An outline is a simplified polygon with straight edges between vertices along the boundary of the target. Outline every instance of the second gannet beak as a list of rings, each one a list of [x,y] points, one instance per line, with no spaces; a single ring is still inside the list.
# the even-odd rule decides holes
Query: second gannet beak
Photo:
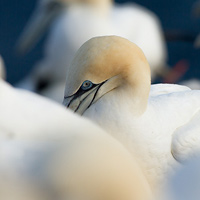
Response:
[[[40,39],[56,17],[60,14],[64,6],[63,5],[60,1],[54,0],[51,1],[50,0],[47,4],[43,5],[39,5],[38,9],[34,12],[32,16],[19,39],[17,43],[17,51],[21,54],[25,54],[29,52],[39,40]]]
[[[102,83],[97,84],[93,84],[91,81],[87,80],[83,82],[83,83],[76,93],[72,95],[64,97],[63,104],[65,107],[69,108],[75,112],[81,115],[95,102],[97,101],[99,95],[98,94],[99,91],[101,87],[107,81],[103,81]]]

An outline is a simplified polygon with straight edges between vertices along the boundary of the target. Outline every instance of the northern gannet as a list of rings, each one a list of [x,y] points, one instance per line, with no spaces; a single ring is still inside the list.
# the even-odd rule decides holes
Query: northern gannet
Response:
[[[82,118],[74,114],[70,110],[66,112],[65,108],[39,96],[23,90],[15,89],[2,80],[0,80],[0,178],[0,198],[7,200],[33,200],[60,199],[101,200],[108,200],[112,199],[119,200],[149,200],[151,196],[151,188],[138,165],[127,150],[120,143],[87,119]]]
[[[40,92],[42,95],[47,96],[61,102],[63,96],[65,84],[66,66],[69,66],[74,55],[80,46],[86,41],[95,36],[112,35],[118,35],[127,38],[142,48],[150,64],[152,72],[152,80],[159,74],[164,74],[166,64],[167,54],[163,35],[159,19],[150,11],[136,4],[115,5],[112,0],[41,0],[31,20],[18,43],[22,52],[27,51],[37,40],[48,26],[52,24],[48,38],[45,47],[44,57],[36,66],[32,74],[18,85],[21,87],[28,87],[36,91],[38,86],[47,84],[48,86]]]
[[[199,132],[200,128],[200,91],[192,90],[185,86],[169,84],[156,84],[151,86],[150,69],[148,62],[140,48],[126,39],[115,36],[106,36],[102,37],[97,37],[89,40],[78,50],[72,63],[67,69],[65,95],[63,103],[66,107],[73,110],[77,113],[91,119],[124,144],[130,151],[137,152],[140,159],[146,170],[146,174],[151,182],[158,184],[172,167],[180,164],[176,161],[182,162],[188,157],[192,156],[194,149],[200,148],[200,136]]]

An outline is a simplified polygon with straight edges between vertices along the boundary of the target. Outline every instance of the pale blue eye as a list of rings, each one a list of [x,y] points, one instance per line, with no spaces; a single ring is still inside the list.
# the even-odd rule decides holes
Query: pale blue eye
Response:
[[[81,87],[81,89],[86,90],[90,89],[93,85],[93,83],[91,81],[87,80],[85,81],[84,81]]]

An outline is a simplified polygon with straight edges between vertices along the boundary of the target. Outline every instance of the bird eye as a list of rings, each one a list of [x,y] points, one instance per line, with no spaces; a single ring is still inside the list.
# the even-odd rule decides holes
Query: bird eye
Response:
[[[86,90],[90,89],[93,85],[93,83],[91,81],[87,80],[85,81],[84,81],[81,87],[81,89]]]

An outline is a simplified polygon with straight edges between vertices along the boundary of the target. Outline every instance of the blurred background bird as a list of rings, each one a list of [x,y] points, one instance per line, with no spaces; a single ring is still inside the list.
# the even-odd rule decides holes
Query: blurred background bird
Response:
[[[129,4],[121,6],[115,4],[110,0],[72,0],[63,1],[59,0],[48,0],[46,1],[39,1],[37,8],[23,34],[18,42],[18,50],[22,53],[29,51],[45,30],[50,26],[51,26],[50,34],[45,45],[44,57],[36,66],[33,72],[21,82],[18,86],[38,92],[43,95],[58,101],[61,102],[64,88],[66,69],[69,65],[74,54],[83,43],[92,37],[106,35],[118,35],[127,38],[142,48],[150,64],[152,72],[152,79],[155,80],[156,76],[165,74],[167,70],[166,67],[166,62],[167,56],[163,33],[159,20],[152,12],[136,4]]]
[[[0,154],[0,195],[1,199],[10,200],[44,200],[55,199],[60,200],[65,199],[88,200],[109,200],[113,199],[120,200],[152,200],[151,190],[136,162],[131,157],[127,151],[116,141],[106,134],[99,134],[97,130],[91,134],[87,131],[79,132],[74,132],[72,129],[69,135],[61,141],[58,134],[55,141],[42,141],[19,140],[1,141]]]
[[[176,75],[172,74],[167,76],[172,78],[165,79],[164,82],[175,82],[193,78],[198,79],[200,75],[200,71],[198,66],[200,61],[199,56],[200,50],[194,48],[193,45],[194,39],[198,32],[199,20],[191,16],[191,9],[195,1],[195,0],[190,1],[186,0],[183,1],[177,0],[173,2],[173,8],[169,2],[163,2],[158,4],[156,0],[149,1],[145,0],[128,1],[126,0],[116,0],[116,3],[120,3],[117,8],[123,7],[123,9],[127,8],[126,4],[122,4],[129,2],[131,3],[135,2],[153,11],[159,18],[164,29],[165,35],[167,37],[168,61],[168,65],[176,67]],[[2,9],[0,15],[1,20],[0,45],[0,52],[4,57],[7,68],[7,78],[10,83],[15,84],[25,78],[29,74],[34,71],[34,66],[38,66],[44,62],[38,62],[38,60],[45,61],[46,56],[43,52],[43,48],[44,43],[47,44],[51,37],[53,28],[55,25],[64,15],[66,9],[63,10],[60,15],[56,12],[52,13],[57,16],[57,20],[55,20],[51,27],[51,34],[48,36],[49,40],[44,42],[44,37],[41,38],[43,39],[26,57],[18,57],[14,52],[13,48],[23,29],[29,18],[36,6],[36,1],[32,0],[28,2],[24,0],[21,1],[21,4],[12,3],[5,0],[1,0],[0,4]],[[34,85],[31,81],[27,81],[26,87],[33,90],[35,85],[39,88],[40,92],[44,88],[48,81],[41,81],[40,84],[35,83]],[[157,78],[154,82],[163,81],[163,78]],[[177,32],[183,35],[177,40]],[[58,90],[60,84],[54,85]],[[124,21],[132,21],[132,19],[127,19]],[[16,71],[14,66],[19,66]],[[174,41],[174,34],[176,39]],[[38,3],[37,7],[40,7]]]
[[[184,76],[180,76],[175,78],[176,82],[181,80],[193,78],[198,78],[200,74],[198,67],[199,60],[198,55],[199,50],[194,49],[190,41],[192,35],[192,39],[197,32],[198,34],[198,20],[191,17],[191,7],[195,1],[189,1],[185,0],[183,1],[177,0],[173,2],[173,7],[167,2],[162,2],[162,4],[158,4],[157,1],[153,0],[150,2],[146,0],[127,1],[123,0],[116,0],[116,3],[120,3],[120,6],[127,2],[135,2],[140,4],[148,8],[157,14],[161,22],[165,32],[168,35],[169,32],[176,33],[176,29],[180,33],[189,33],[185,40],[171,41],[172,38],[168,36],[168,40],[167,44],[168,50],[168,64],[171,66],[176,66],[177,63],[182,60],[186,60],[188,62],[181,62],[182,68],[186,69],[188,73],[183,72],[179,72],[179,74],[185,74]],[[0,2],[1,8],[5,8],[1,12],[0,16],[2,20],[1,21],[1,32],[0,43],[2,44],[0,48],[0,52],[3,56],[5,60],[8,72],[8,76],[7,77],[9,82],[14,83],[18,82],[26,76],[31,73],[34,66],[38,66],[38,60],[43,60],[42,58],[46,57],[43,52],[44,37],[37,47],[38,48],[34,48],[26,57],[21,58],[13,54],[13,46],[16,42],[24,27],[30,15],[35,6],[36,2],[32,0],[29,1],[29,3],[23,0],[20,5],[14,2],[11,4],[4,0]],[[34,84],[30,83],[27,87],[33,90],[35,88],[31,88]],[[44,88],[46,83],[44,82],[38,85]],[[162,81],[163,77],[155,80],[158,81]],[[14,66],[18,66],[18,70],[14,70]],[[173,82],[173,80],[165,80],[165,82]],[[61,18],[62,13],[57,19]],[[177,70],[177,72],[180,68],[180,64]]]

